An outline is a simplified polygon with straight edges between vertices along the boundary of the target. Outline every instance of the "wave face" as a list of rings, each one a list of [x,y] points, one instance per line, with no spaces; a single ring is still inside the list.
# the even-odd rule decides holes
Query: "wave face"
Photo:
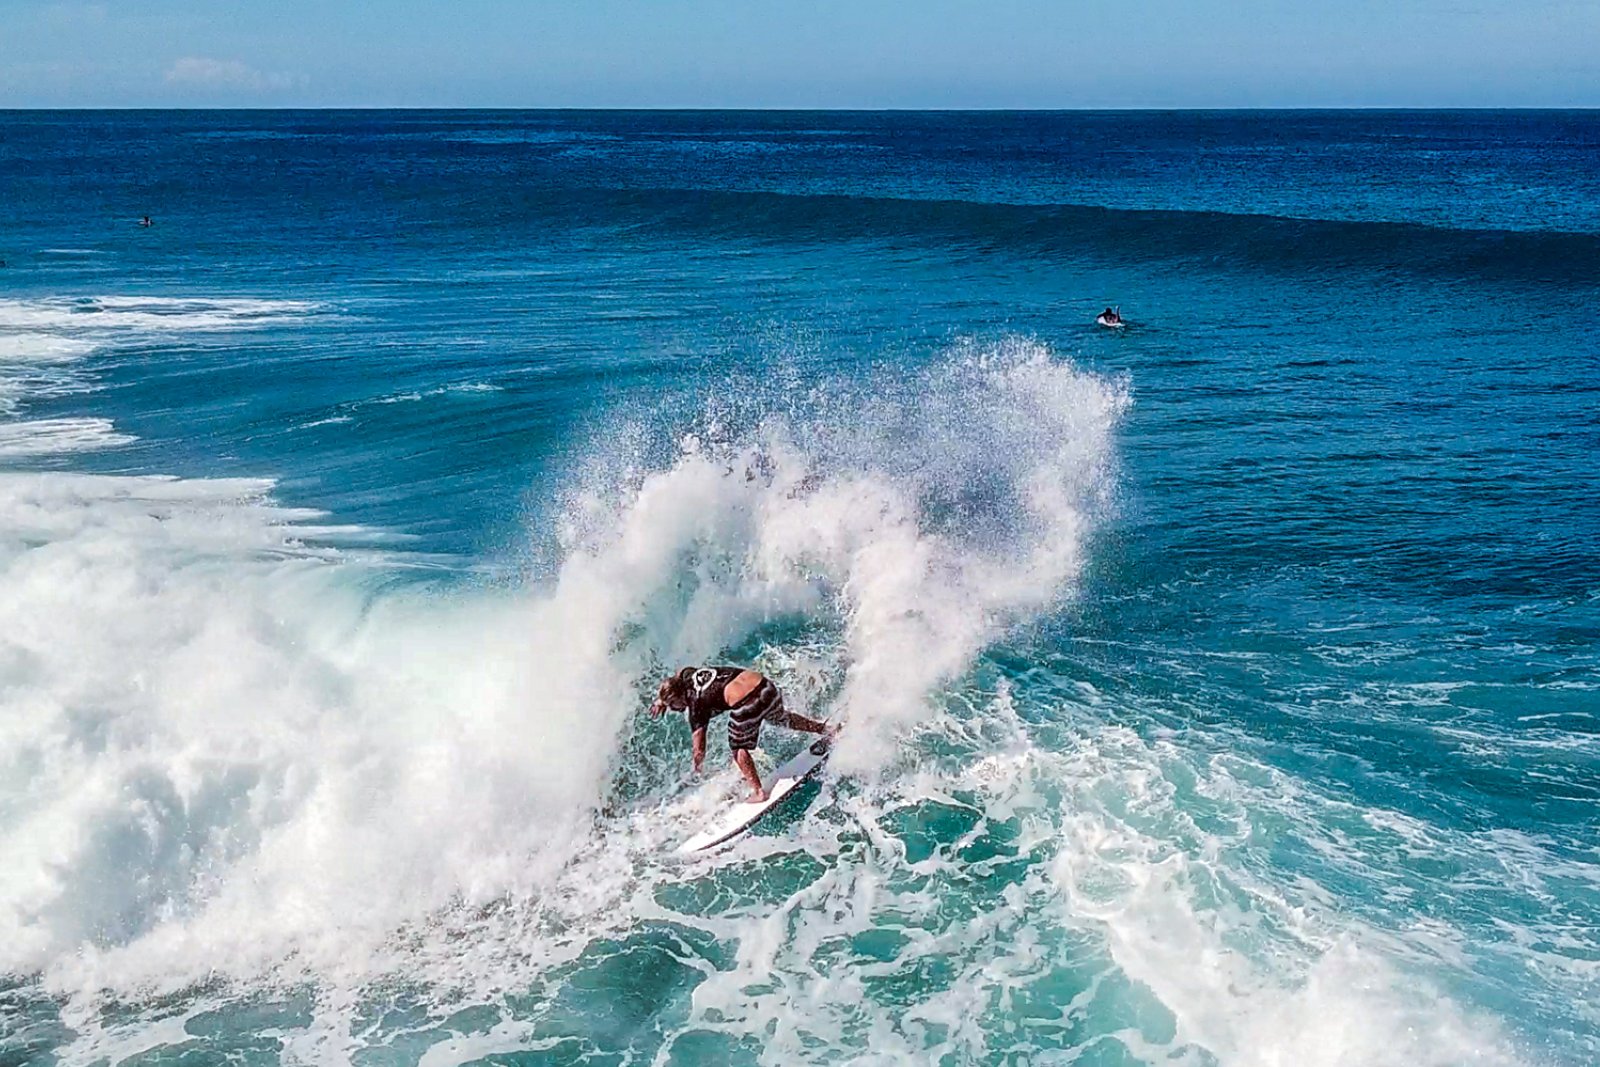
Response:
[[[528,198],[523,212],[508,208],[502,222],[512,226],[544,224],[548,218],[620,217],[642,225],[722,239],[738,236],[782,242],[878,241],[891,245],[933,246],[973,255],[1008,254],[1050,263],[1077,260],[1175,266],[1198,263],[1215,272],[1270,273],[1330,278],[1350,275],[1415,275],[1421,278],[1503,285],[1590,288],[1600,284],[1600,234],[1445,228],[1399,222],[1305,219],[1208,211],[1143,210],[1082,205],[1042,205],[746,192],[643,190],[548,194]]]
[[[0,1063],[948,1063],[1562,1065],[1596,1061],[1600,826],[1600,495],[1595,492],[1597,120],[1586,114],[989,115],[429,113],[25,114],[2,115],[9,210],[0,342]],[[706,777],[690,781],[686,730],[639,714],[664,672],[697,662],[751,663],[780,683],[790,706],[846,724],[828,774],[734,847],[686,862],[671,852],[739,787],[715,725]],[[1106,304],[1122,305],[1125,331],[1092,325]],[[773,760],[802,742],[772,729]]]

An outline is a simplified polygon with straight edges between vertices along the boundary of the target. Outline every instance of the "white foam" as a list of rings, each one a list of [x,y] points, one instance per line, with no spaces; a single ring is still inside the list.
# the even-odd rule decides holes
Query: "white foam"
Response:
[[[327,973],[362,972],[392,932],[453,901],[493,900],[571,854],[587,813],[601,796],[618,717],[633,701],[627,674],[611,658],[614,589],[527,602],[474,599],[450,605],[420,594],[370,601],[364,587],[384,574],[347,562],[330,568],[300,548],[310,516],[270,506],[262,484],[11,475],[0,480],[0,664],[8,713],[0,719],[0,837],[8,860],[0,874],[0,970],[44,970],[58,990],[180,984],[205,971],[250,975],[297,957]]]
[[[317,307],[302,301],[235,299],[183,299],[148,297],[102,296],[76,299],[0,300],[0,414],[16,414],[32,399],[84,392],[93,387],[90,372],[79,364],[99,348],[142,337],[153,332],[235,330],[304,317]],[[0,457],[73,453],[114,447],[135,441],[132,435],[115,431],[106,419],[73,418],[33,421],[0,426]]]
[[[76,363],[95,350],[95,343],[79,338],[68,338],[46,333],[26,332],[14,334],[0,333],[0,414],[11,415],[22,409],[30,398],[61,396],[90,389],[90,383]]]
[[[451,395],[499,392],[503,387],[491,383],[481,382],[466,382],[439,386],[421,390],[413,390],[378,397],[368,402],[375,404],[390,404],[416,402],[428,398]]]
[[[111,420],[102,418],[55,418],[0,423],[0,457],[8,458],[66,454],[101,450],[122,446],[138,440],[135,436],[116,431]]]
[[[80,338],[64,337],[56,334],[36,332],[0,333],[0,363],[44,363],[67,361],[81,358],[94,350],[96,346],[93,342]]]
[[[89,389],[91,378],[79,363],[103,345],[122,343],[152,334],[248,329],[307,316],[317,307],[301,301],[101,296],[80,298],[0,299],[0,414],[15,414],[32,398],[64,395]],[[0,457],[85,451],[129,443],[134,437],[112,431],[102,420],[76,419],[14,425],[0,430]]]
[[[235,298],[180,298],[105,295],[92,297],[70,298],[0,299],[0,330],[60,331],[75,335],[85,332],[152,332],[238,330],[302,318],[317,310],[318,304],[300,301]]]
[[[1224,856],[1250,836],[1249,810],[1239,806],[1236,784],[1221,765],[1215,779],[1203,769],[1197,788],[1225,802],[1224,813],[1238,820],[1237,836],[1207,830],[1187,819],[1161,766],[1183,760],[1175,750],[1153,750],[1127,730],[1110,729],[1068,756],[1059,771],[1074,793],[1063,807],[1063,842],[1053,868],[1068,918],[1101,932],[1120,971],[1150,990],[1176,1021],[1174,1044],[1203,1046],[1218,1062],[1246,1067],[1373,1065],[1519,1064],[1522,1060],[1494,1020],[1461,1007],[1403,963],[1393,936],[1338,911],[1308,879],[1290,889],[1263,883]],[[1293,790],[1275,771],[1256,769],[1292,798]],[[1093,796],[1117,796],[1114,808]]]

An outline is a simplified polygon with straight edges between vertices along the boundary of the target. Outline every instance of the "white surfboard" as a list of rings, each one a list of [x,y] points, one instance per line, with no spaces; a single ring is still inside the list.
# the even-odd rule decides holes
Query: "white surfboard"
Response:
[[[831,739],[825,736],[817,739],[795,756],[779,766],[766,778],[768,795],[765,801],[736,803],[724,809],[707,829],[683,842],[676,850],[682,854],[702,851],[724,843],[742,834],[780,803],[802,782],[813,773],[826,761],[831,749]]]

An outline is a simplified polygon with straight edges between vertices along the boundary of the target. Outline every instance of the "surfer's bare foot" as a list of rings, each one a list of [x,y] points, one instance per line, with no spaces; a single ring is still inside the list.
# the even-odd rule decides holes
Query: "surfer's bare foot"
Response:
[[[751,793],[747,800],[752,803],[761,803],[767,801],[767,792],[763,789],[754,789]]]

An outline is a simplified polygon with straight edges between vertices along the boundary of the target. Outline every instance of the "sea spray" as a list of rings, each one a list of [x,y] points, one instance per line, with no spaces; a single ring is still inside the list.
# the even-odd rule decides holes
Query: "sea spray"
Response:
[[[992,346],[963,343],[914,376],[821,387],[764,409],[765,394],[742,397],[734,411],[713,409],[707,432],[685,437],[671,466],[578,497],[589,513],[574,527],[579,559],[602,561],[643,600],[641,640],[659,666],[708,658],[738,644],[759,624],[792,615],[837,634],[832,660],[843,686],[831,713],[850,724],[832,764],[843,773],[875,772],[891,759],[906,728],[925,712],[930,691],[961,673],[992,638],[1070,593],[1092,525],[1110,505],[1114,430],[1130,396],[1123,384],[1083,372],[1032,341],[1011,339]],[[613,525],[596,520],[595,512],[621,515]]]
[[[993,351],[961,348],[926,373],[924,413],[870,406],[820,430],[770,418],[742,444],[687,447],[624,494],[603,536],[573,549],[549,585],[521,593],[445,596],[391,586],[380,553],[339,552],[314,514],[276,507],[268,484],[14,475],[9,488],[34,534],[17,528],[5,562],[10,693],[31,713],[11,723],[7,774],[20,818],[10,823],[7,968],[44,971],[60,983],[180,985],[206,974],[250,975],[294,960],[296,971],[344,972],[431,912],[533,891],[571,859],[607,785],[648,668],[681,658],[714,657],[775,617],[804,616],[841,634],[830,660],[846,673],[840,712],[853,724],[841,769],[877,770],[892,753],[933,686],[960,673],[1009,614],[1048,603],[1077,566],[1090,498],[1099,492],[1122,393],[1028,343]],[[1016,533],[1007,555],[987,555],[929,509],[981,488]],[[952,468],[910,462],[947,444],[967,458]]]

